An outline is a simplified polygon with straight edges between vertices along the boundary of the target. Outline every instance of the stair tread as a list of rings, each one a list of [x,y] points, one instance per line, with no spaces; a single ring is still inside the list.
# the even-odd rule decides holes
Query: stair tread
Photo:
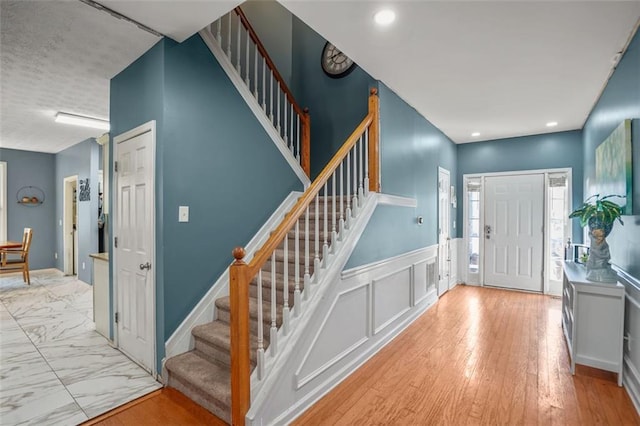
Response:
[[[215,304],[217,308],[230,312],[230,296],[220,297],[221,298],[216,299]],[[251,319],[257,319],[258,315],[258,303],[257,298],[249,297],[249,311]],[[263,323],[271,323],[271,302],[262,302],[263,310]],[[282,319],[282,304],[277,304],[276,315],[276,323],[280,326]]]
[[[200,356],[194,351],[190,351],[168,359],[165,364],[166,369],[180,380],[188,383],[202,393],[206,395],[208,399],[216,400],[229,409],[231,405],[231,376],[229,368],[210,361]]]
[[[219,321],[214,321],[207,323],[196,326],[192,330],[192,335],[197,338],[220,347],[226,348],[230,348],[230,328],[229,324]],[[253,347],[255,345],[257,350],[257,336],[252,334],[250,337],[250,342]],[[268,339],[264,338],[264,345],[268,346]]]

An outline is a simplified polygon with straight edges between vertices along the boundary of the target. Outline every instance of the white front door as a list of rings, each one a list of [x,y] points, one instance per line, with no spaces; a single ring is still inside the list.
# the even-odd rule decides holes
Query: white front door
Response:
[[[443,294],[449,289],[450,267],[450,209],[450,175],[448,170],[439,167],[438,190],[439,197],[438,210],[438,248],[439,270],[438,293],[439,296]]]
[[[543,292],[543,279],[542,270],[543,260],[544,174],[532,174],[530,175],[519,175],[487,177],[485,181],[485,226],[484,233],[485,251],[485,268],[484,283],[487,285],[539,292]]]
[[[155,304],[154,246],[155,242],[154,225],[155,221],[154,194],[154,132],[148,129],[142,133],[133,131],[115,138],[115,150],[114,157],[117,162],[115,174],[116,188],[114,227],[115,278],[117,329],[117,341],[120,349],[139,364],[151,371],[155,370]]]

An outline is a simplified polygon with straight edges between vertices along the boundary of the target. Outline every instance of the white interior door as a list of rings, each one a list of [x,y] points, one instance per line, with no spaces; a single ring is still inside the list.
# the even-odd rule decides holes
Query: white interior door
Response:
[[[438,293],[439,296],[443,294],[449,289],[450,267],[450,194],[450,175],[448,170],[439,167],[438,190],[439,197],[438,210],[438,248],[439,270]]]
[[[63,200],[64,204],[63,211],[63,271],[65,275],[76,275],[77,271],[77,249],[78,243],[76,230],[78,221],[77,212],[77,188],[78,176],[76,175],[64,178],[63,183]]]
[[[539,292],[543,292],[543,280],[542,267],[543,263],[544,175],[539,174],[487,177],[485,181],[485,219],[484,223],[485,261],[484,283],[487,285]]]
[[[134,360],[150,371],[155,371],[155,311],[154,307],[155,289],[155,279],[153,267],[155,238],[154,233],[154,135],[151,130],[122,140],[115,139],[117,169],[115,173],[116,185],[114,246],[115,256],[115,283],[117,299],[117,339],[119,348]]]

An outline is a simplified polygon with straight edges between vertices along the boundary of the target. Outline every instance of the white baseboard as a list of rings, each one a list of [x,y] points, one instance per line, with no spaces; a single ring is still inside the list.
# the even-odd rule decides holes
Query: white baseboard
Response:
[[[195,326],[209,322],[215,319],[215,301],[217,298],[227,296],[229,292],[229,269],[227,268],[210,289],[165,343],[165,347],[166,359],[188,351],[193,347],[191,331]],[[266,241],[269,236],[271,231],[281,222],[285,214],[291,210],[295,203],[303,193],[295,191],[290,193],[245,247],[246,254],[245,261],[250,261],[257,249]]]

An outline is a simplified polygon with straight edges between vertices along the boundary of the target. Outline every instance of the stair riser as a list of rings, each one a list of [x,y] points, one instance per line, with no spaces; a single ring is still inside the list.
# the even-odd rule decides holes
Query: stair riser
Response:
[[[278,305],[284,305],[284,296],[282,288],[277,288],[276,297],[276,301]],[[271,301],[271,288],[263,286],[262,297],[264,301]],[[289,291],[288,302],[290,307],[294,306],[293,305],[294,295],[295,289],[290,285]],[[249,290],[250,297],[257,298],[258,289],[257,285],[250,285]],[[302,285],[301,290],[302,292]]]
[[[288,263],[289,278],[292,279],[295,277],[295,264],[290,260]],[[271,261],[267,261],[262,268],[264,278],[266,274],[270,275],[271,271]],[[284,261],[276,261],[276,273],[282,274],[284,270]],[[303,282],[304,274],[304,262],[302,258],[299,266],[299,274],[300,282]],[[309,261],[309,274],[313,276],[313,270],[314,258],[310,256]]]
[[[222,348],[204,340],[194,336],[195,344],[195,350],[200,352],[203,357],[213,362],[214,361],[224,365],[230,368],[231,364],[230,352],[230,348]],[[257,357],[256,350],[252,349],[250,352],[250,356],[251,368],[253,369],[257,363]],[[265,342],[263,346],[268,347],[268,342]]]
[[[193,386],[176,376],[169,373],[169,376],[167,385],[176,389],[215,415],[229,424],[231,424],[231,408],[222,402],[212,398],[207,398],[193,388]]]

